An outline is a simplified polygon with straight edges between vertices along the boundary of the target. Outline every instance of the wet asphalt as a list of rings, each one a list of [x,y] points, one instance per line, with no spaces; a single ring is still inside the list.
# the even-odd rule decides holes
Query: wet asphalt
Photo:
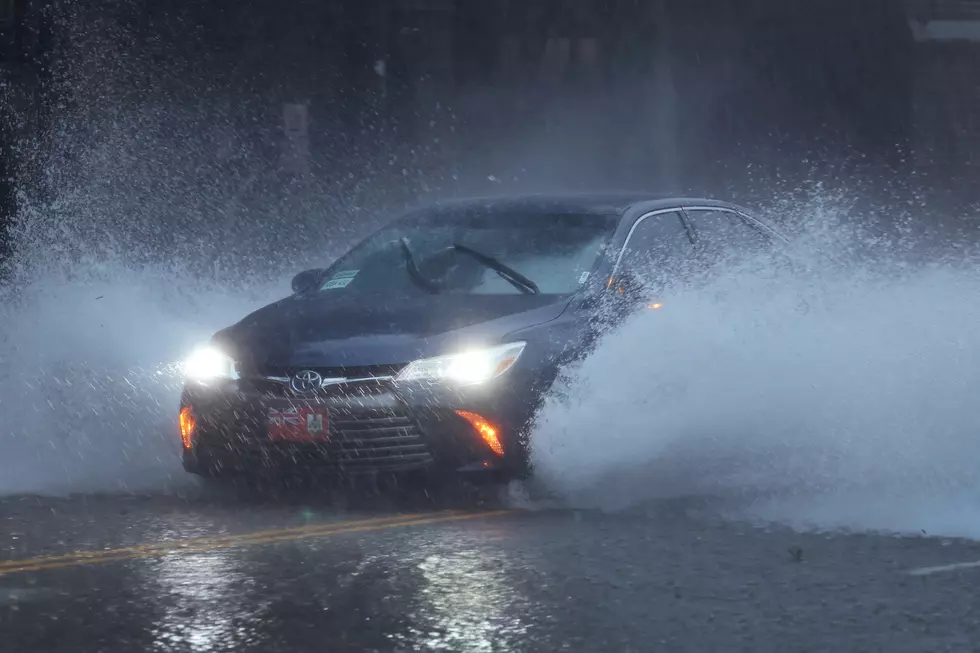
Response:
[[[0,500],[0,649],[3,653],[188,651],[288,652],[389,651],[780,651],[980,651],[980,567],[932,568],[937,566],[980,561],[980,543],[923,537],[841,534],[801,534],[779,528],[761,528],[718,518],[709,506],[695,500],[672,500],[617,513],[563,509],[512,508],[505,505],[444,506],[374,498],[340,502],[322,497],[218,498],[206,494],[181,496],[81,496],[62,499],[22,497]]]

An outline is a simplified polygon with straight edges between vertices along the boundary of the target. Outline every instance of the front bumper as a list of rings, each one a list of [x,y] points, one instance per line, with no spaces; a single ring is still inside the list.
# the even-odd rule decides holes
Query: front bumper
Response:
[[[185,442],[183,461],[186,471],[203,475],[264,472],[313,472],[345,475],[412,472],[459,473],[496,479],[520,477],[527,471],[527,457],[522,435],[533,411],[534,400],[516,384],[493,383],[480,386],[457,388],[422,383],[396,384],[389,380],[371,380],[329,387],[313,395],[296,395],[285,383],[259,379],[243,379],[208,385],[186,384],[180,407],[191,411],[195,427]],[[278,442],[269,438],[268,411],[288,406],[324,408],[328,416],[325,436],[309,442]],[[495,453],[476,428],[456,412],[461,410],[480,415],[492,424],[505,454]]]

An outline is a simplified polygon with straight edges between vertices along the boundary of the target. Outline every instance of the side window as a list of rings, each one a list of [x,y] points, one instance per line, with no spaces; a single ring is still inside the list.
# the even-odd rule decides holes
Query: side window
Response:
[[[774,244],[768,234],[751,224],[735,213],[724,211],[700,210],[688,210],[687,214],[693,226],[708,262],[712,264],[727,261],[743,259],[771,252]]]
[[[695,252],[687,230],[678,212],[647,217],[636,224],[626,244],[620,263],[618,277],[628,277],[646,287],[655,286],[661,287],[668,284],[684,271],[693,261]]]

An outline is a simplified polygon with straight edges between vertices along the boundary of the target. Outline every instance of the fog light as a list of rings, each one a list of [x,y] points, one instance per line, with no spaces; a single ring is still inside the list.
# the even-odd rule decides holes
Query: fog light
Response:
[[[181,409],[179,418],[180,426],[180,431],[182,443],[185,449],[191,449],[197,425],[197,421],[191,406],[186,406]]]
[[[466,411],[458,410],[455,412],[461,417],[469,422],[476,430],[491,450],[499,456],[504,456],[504,450],[499,440],[496,428],[484,418],[478,414]]]

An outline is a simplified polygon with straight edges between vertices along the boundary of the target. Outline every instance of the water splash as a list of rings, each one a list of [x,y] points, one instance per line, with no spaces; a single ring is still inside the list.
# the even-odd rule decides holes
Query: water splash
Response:
[[[306,267],[326,264],[375,223],[364,179],[341,186],[324,178],[295,179],[281,173],[274,129],[256,129],[257,99],[203,92],[214,80],[179,49],[167,51],[181,66],[160,66],[150,54],[132,51],[133,33],[103,12],[65,6],[61,27],[69,36],[55,64],[45,100],[49,126],[17,144],[22,171],[17,214],[10,236],[13,254],[3,267],[5,285],[0,290],[0,493],[166,488],[188,482],[180,467],[175,415],[181,382],[170,371],[189,349],[257,307],[288,293],[290,276]]]
[[[607,337],[593,355],[572,371],[539,415],[533,437],[533,458],[542,475],[569,501],[609,507],[627,505],[662,496],[710,495],[733,503],[736,515],[820,527],[851,527],[980,535],[980,508],[980,488],[980,414],[975,407],[980,388],[980,305],[974,299],[980,292],[980,259],[959,248],[940,253],[923,245],[928,241],[914,223],[886,235],[864,223],[849,222],[817,209],[795,240],[806,251],[832,255],[810,261],[811,269],[789,277],[756,267],[729,270],[704,286],[675,288],[663,301],[663,310],[644,312]]]
[[[0,417],[5,425],[0,435],[0,446],[5,452],[0,465],[0,493],[136,489],[156,489],[186,482],[180,469],[175,416],[181,380],[170,368],[192,347],[210,337],[212,331],[235,320],[248,308],[257,307],[283,286],[235,292],[194,282],[167,269],[119,270],[109,279],[89,274],[84,278],[39,280],[19,290],[16,303],[6,304],[0,318],[4,337],[0,345]]]

